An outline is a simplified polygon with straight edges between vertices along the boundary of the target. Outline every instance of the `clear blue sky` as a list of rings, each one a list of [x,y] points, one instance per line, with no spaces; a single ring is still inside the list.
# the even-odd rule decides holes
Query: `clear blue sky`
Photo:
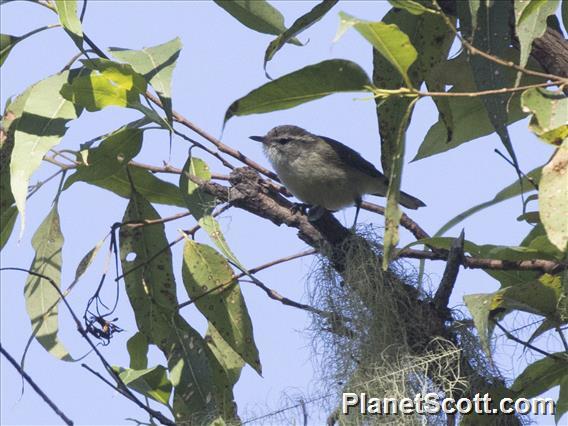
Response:
[[[215,136],[220,134],[224,112],[231,102],[267,81],[262,68],[264,50],[272,38],[249,30],[213,3],[169,1],[90,1],[83,29],[101,47],[139,48],[160,44],[179,35],[184,45],[174,74],[173,103],[175,109]],[[252,319],[263,366],[264,378],[246,366],[234,392],[243,420],[286,406],[284,394],[292,398],[319,394],[309,334],[305,331],[311,321],[305,313],[272,301],[261,291],[244,282],[243,289]],[[432,234],[449,218],[473,205],[486,200],[515,179],[514,171],[492,151],[501,144],[493,135],[439,156],[406,165],[402,188],[425,201],[429,206],[410,215]],[[295,124],[319,134],[328,135],[355,148],[376,165],[381,164],[374,103],[356,94],[336,95],[286,111],[231,119],[224,132],[223,141],[268,167],[259,146],[248,139],[249,135],[262,134],[277,124]],[[37,344],[31,345],[25,369],[76,424],[124,424],[129,416],[146,421],[145,414],[75,363],[64,363],[52,357]],[[371,75],[371,47],[353,30],[333,45],[340,10],[368,20],[379,20],[389,8],[388,2],[341,2],[323,20],[300,36],[306,47],[285,46],[268,66],[271,76],[279,76],[303,66],[334,57],[356,61]],[[111,224],[121,219],[128,200],[79,182],[61,196],[60,209],[65,239],[63,285],[71,282],[77,263],[108,231]],[[77,50],[62,29],[52,29],[17,44],[1,70],[1,104],[42,78],[57,72]],[[233,208],[219,219],[231,246],[244,264],[250,267],[306,249],[293,230],[273,224]],[[20,376],[1,358],[1,424],[59,424],[59,420],[29,387],[20,398]],[[520,210],[520,201],[516,199],[480,213],[465,222],[466,238],[478,243],[518,244],[529,229],[526,224],[514,221]],[[24,274],[3,273],[1,290],[1,340],[4,347],[19,358],[31,331],[23,303]],[[53,181],[29,201],[27,228],[20,243],[14,234],[2,253],[2,266],[28,267],[33,257],[29,239],[46,214],[58,185]],[[69,130],[60,147],[75,149],[82,143],[139,117],[138,113],[110,107],[102,112],[86,113]],[[278,292],[295,300],[307,302],[306,277],[313,262],[308,258],[263,271],[258,277]],[[2,33],[18,35],[56,21],[56,16],[44,8],[25,2],[13,2],[1,7]],[[552,151],[526,130],[527,121],[512,126],[512,137],[523,170],[527,171],[545,162]],[[124,330],[103,351],[113,365],[129,365],[125,342],[135,331],[131,310],[126,298],[122,296],[117,315]],[[437,114],[430,100],[419,102],[407,139],[407,160],[412,158]],[[453,305],[461,305],[463,294],[495,291],[499,284],[480,271],[462,271],[452,299]],[[158,165],[168,160],[168,138],[165,132],[146,132],[141,161]],[[80,313],[96,285],[103,267],[104,254],[100,256],[68,300]],[[86,353],[87,348],[74,328],[67,313],[61,309],[61,339],[76,358]],[[498,362],[514,375],[521,371],[531,356],[506,346],[498,355]],[[276,2],[288,25],[314,2]],[[188,143],[175,139],[172,150],[171,164],[180,167],[186,159]],[[184,310],[189,323],[202,331],[206,323],[192,307]],[[443,263],[429,263],[426,270],[435,284],[440,279]],[[168,228],[169,239],[177,237],[176,229],[192,226],[191,218]],[[382,217],[362,213],[360,220],[383,226]],[[322,422],[320,407],[309,406],[314,425]],[[32,183],[47,176],[55,170],[49,165],[33,176]],[[350,225],[354,211],[350,209],[335,215]],[[174,251],[174,271],[181,271],[179,246]],[[215,160],[203,156],[215,171],[226,173]],[[164,362],[157,350],[152,350],[150,363]],[[161,215],[176,213],[176,209],[159,207]],[[539,425],[553,424],[552,419],[534,418]],[[98,361],[90,355],[85,362],[98,369]],[[403,244],[412,238],[403,232]]]

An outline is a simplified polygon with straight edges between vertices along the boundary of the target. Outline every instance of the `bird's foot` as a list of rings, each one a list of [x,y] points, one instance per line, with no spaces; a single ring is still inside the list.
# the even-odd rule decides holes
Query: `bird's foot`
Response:
[[[320,206],[312,206],[314,207],[310,207],[308,214],[308,221],[310,222],[314,222],[320,219],[327,211],[326,209]]]
[[[302,203],[294,203],[292,207],[290,209],[293,214],[295,214],[299,212],[304,215],[306,215],[308,211],[309,208],[310,210],[312,206],[308,204]]]

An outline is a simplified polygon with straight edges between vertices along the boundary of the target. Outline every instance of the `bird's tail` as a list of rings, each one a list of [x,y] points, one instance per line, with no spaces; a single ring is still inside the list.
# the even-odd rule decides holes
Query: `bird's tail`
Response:
[[[400,191],[399,199],[399,203],[403,206],[407,208],[415,210],[419,208],[419,207],[423,207],[427,205],[426,204],[417,198],[414,197],[402,191]]]

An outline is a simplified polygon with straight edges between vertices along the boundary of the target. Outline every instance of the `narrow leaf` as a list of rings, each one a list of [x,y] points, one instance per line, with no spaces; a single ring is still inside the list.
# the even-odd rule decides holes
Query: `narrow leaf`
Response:
[[[168,368],[174,389],[173,406],[176,423],[191,423],[202,424],[207,420],[219,415],[234,416],[224,398],[232,398],[231,390],[220,390],[214,380],[213,369],[220,368],[203,338],[179,315],[177,308],[176,284],[174,278],[171,255],[163,223],[151,226],[131,228],[126,226],[120,228],[120,254],[122,266],[125,276],[126,291],[134,312],[139,330],[145,335],[149,343],[157,345],[168,361]],[[149,202],[137,192],[133,192],[122,222],[160,219],[159,215]]]
[[[547,20],[548,16],[553,15],[558,7],[560,0],[522,0],[514,2],[515,25],[515,29],[520,45],[520,55],[519,66],[524,67],[527,63],[532,47],[533,41],[543,35],[547,27]],[[521,75],[520,71],[517,78],[517,85]]]
[[[129,171],[136,190],[151,202],[161,204],[185,207],[185,203],[181,193],[178,187],[170,183],[160,179],[150,172],[144,169],[135,167],[131,167]],[[86,183],[108,190],[124,198],[130,198],[131,184],[125,169],[121,168],[118,172],[106,178],[90,180],[85,180]]]
[[[420,15],[424,13],[437,13],[436,11],[428,8],[422,4],[418,2],[411,0],[388,0],[391,5],[395,8],[401,9],[405,10],[411,14],[416,15]]]
[[[411,43],[417,51],[418,57],[409,69],[409,77],[414,87],[420,87],[425,80],[429,89],[439,91],[445,89],[445,83],[432,78],[432,69],[446,59],[454,36],[447,30],[447,26],[441,17],[429,14],[418,16],[403,12],[392,10],[382,19],[387,24],[396,25],[400,30],[409,35]],[[376,98],[377,110],[377,116],[381,141],[381,163],[386,175],[390,174],[392,159],[397,146],[398,124],[402,121],[413,99],[400,97],[390,97],[386,99]],[[373,50],[373,82],[376,87],[388,89],[398,89],[404,85],[403,79],[390,62],[377,51]],[[452,112],[444,97],[436,101],[445,128],[452,129]],[[449,129],[447,135],[453,132]]]
[[[554,354],[556,358],[546,357],[533,363],[526,367],[524,371],[516,378],[511,388],[518,396],[522,396],[526,398],[531,398],[539,395],[564,381],[568,375],[568,359],[565,352],[559,352]]]
[[[0,218],[0,251],[4,247],[8,240],[13,230],[17,216],[18,212],[16,206],[12,206],[1,212]]]
[[[196,306],[231,347],[237,353],[261,375],[261,367],[258,352],[254,340],[251,320],[239,286],[234,277],[233,272],[226,260],[211,247],[186,239],[184,250],[184,260],[182,272],[185,287],[190,298],[195,301]]]
[[[540,216],[548,237],[551,242],[562,252],[566,252],[568,241],[568,142],[566,139],[560,147],[559,147],[551,160],[543,169],[539,187],[539,196]]]
[[[343,12],[340,12],[341,25],[343,28],[352,26],[366,39],[370,42],[373,46],[401,75],[407,87],[412,87],[411,81],[408,75],[408,70],[417,57],[417,53],[408,36],[395,25],[382,22],[372,22],[360,20],[349,15]]]
[[[339,0],[323,0],[307,13],[298,18],[292,25],[292,26],[285,31],[270,43],[266,50],[264,60],[264,68],[266,72],[266,66],[268,61],[272,60],[277,51],[281,49],[284,45],[289,42],[297,35],[301,32],[307,29],[322,18]]]
[[[215,0],[215,3],[226,11],[244,25],[258,32],[268,34],[278,35],[286,31],[284,23],[284,18],[280,12],[265,0]],[[302,44],[293,38],[290,42],[297,45]]]
[[[168,405],[172,389],[172,385],[167,375],[167,371],[163,366],[159,365],[154,367],[140,370],[115,368],[123,382],[129,387],[145,396],[150,398],[163,404]]]
[[[492,306],[494,294],[473,294],[464,296],[464,301],[472,316],[475,326],[477,330],[481,345],[487,355],[491,357],[490,338],[494,325],[489,321],[491,310],[498,306]]]
[[[148,361],[147,357],[149,346],[148,340],[144,334],[140,332],[136,332],[127,342],[127,349],[129,353],[130,359],[130,368],[136,370],[142,370],[147,368]]]
[[[129,50],[114,48],[109,49],[113,56],[122,61],[129,63],[136,72],[142,75],[145,79],[154,89],[158,95],[163,105],[168,121],[171,127],[173,121],[172,112],[171,87],[172,77],[173,72],[182,47],[181,39],[177,38],[163,44],[139,50]]]
[[[344,60],[327,60],[314,65],[308,66],[272,81],[252,91],[248,94],[232,103],[226,112],[224,122],[234,116],[238,116],[275,111],[289,108],[336,93],[366,91],[366,87],[371,84],[364,70],[358,65],[352,62]]]
[[[59,322],[57,305],[61,296],[48,280],[37,276],[29,275],[25,285],[24,292],[26,303],[26,309],[30,318],[33,331],[36,339],[50,354],[62,360],[71,361],[72,359],[67,350],[59,340],[58,335]],[[61,232],[59,216],[56,203],[36,231],[32,239],[32,246],[36,252],[30,267],[31,271],[51,278],[60,288],[61,284],[62,250],[64,238]]]
[[[65,182],[64,189],[68,188],[77,181],[92,182],[103,179],[106,179],[115,174],[140,152],[142,144],[143,130],[137,128],[123,127],[105,137],[98,147],[82,151],[83,164],[79,165],[74,173]]]
[[[82,24],[77,15],[77,2],[74,0],[55,0],[55,7],[62,25],[79,49],[82,50],[83,40]]]
[[[60,95],[60,89],[66,82],[69,76],[69,72],[64,72],[47,78],[29,88],[26,96],[21,116],[12,124],[15,128],[14,139],[14,145],[10,165],[10,180],[12,193],[21,216],[21,234],[25,227],[25,209],[28,186],[30,177],[39,166],[44,156],[49,150],[60,142],[67,129],[67,123],[77,117],[77,111],[74,105]]]
[[[226,378],[231,388],[238,380],[245,364],[241,356],[235,352],[219,333],[216,328],[209,323],[205,338],[209,347],[223,368]]]
[[[0,34],[0,66],[2,66],[9,54],[11,50],[21,39],[20,37],[10,35],[6,34]]]
[[[96,257],[100,249],[104,243],[105,239],[98,242],[81,260],[78,265],[75,272],[75,276],[73,281],[66,290],[66,294],[67,293],[72,290],[72,289],[77,283]]]
[[[385,217],[385,229],[383,259],[383,270],[387,270],[393,251],[399,240],[398,228],[402,213],[398,202],[399,198],[404,156],[406,136],[406,131],[414,105],[412,102],[408,107],[406,114],[403,119],[399,124],[396,149],[392,158],[392,165],[390,170],[389,183],[387,194],[387,203]]]
[[[185,173],[180,174],[179,186],[188,209],[196,220],[200,220],[202,217],[210,214],[215,205],[215,198],[209,194],[201,190],[197,184],[189,179]],[[207,164],[200,158],[189,156],[183,168],[183,171],[202,180],[208,182],[211,178],[211,173]]]

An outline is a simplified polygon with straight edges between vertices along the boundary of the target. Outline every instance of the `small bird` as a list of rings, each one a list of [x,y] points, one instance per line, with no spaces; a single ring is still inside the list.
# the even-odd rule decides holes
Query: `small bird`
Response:
[[[261,142],[267,157],[286,188],[306,206],[310,207],[309,218],[316,221],[323,212],[317,209],[316,218],[312,214],[312,208],[320,207],[327,210],[334,211],[353,204],[357,207],[355,218],[356,223],[363,195],[367,194],[385,196],[388,189],[389,180],[356,151],[341,143],[330,138],[313,134],[299,127],[291,125],[283,125],[272,128],[265,136],[251,136],[250,139]],[[425,205],[422,201],[401,191],[399,201],[402,206],[412,209],[416,209]]]

